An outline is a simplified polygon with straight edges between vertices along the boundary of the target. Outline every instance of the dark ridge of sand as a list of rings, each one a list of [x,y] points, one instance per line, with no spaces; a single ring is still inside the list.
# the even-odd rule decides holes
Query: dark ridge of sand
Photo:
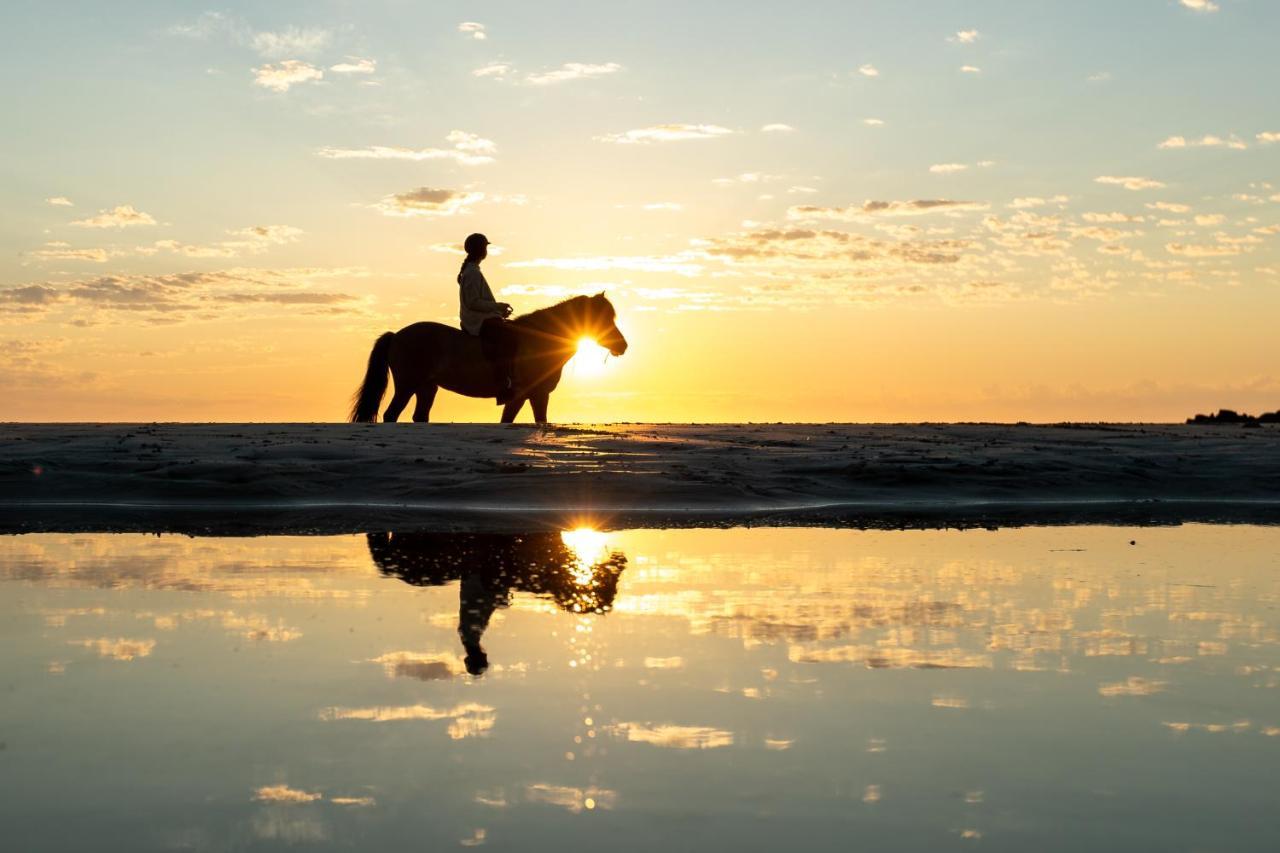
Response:
[[[201,533],[336,532],[390,528],[512,530],[592,521],[609,527],[756,524],[815,524],[872,527],[918,527],[1082,523],[1155,524],[1191,521],[1280,523],[1280,429],[1170,425],[552,425],[399,424],[7,424],[0,427],[0,531],[144,530]]]

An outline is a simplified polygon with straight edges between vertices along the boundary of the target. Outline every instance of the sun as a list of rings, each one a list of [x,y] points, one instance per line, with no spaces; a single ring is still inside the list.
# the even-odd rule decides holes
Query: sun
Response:
[[[575,353],[570,362],[574,375],[582,377],[595,377],[604,373],[608,351],[599,345],[592,339],[588,337],[583,337],[578,340]]]

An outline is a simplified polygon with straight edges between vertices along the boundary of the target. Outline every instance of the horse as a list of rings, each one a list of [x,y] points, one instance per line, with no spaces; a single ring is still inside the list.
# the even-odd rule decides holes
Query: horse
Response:
[[[372,347],[364,380],[354,395],[350,422],[374,422],[387,387],[388,371],[394,380],[393,396],[383,415],[383,422],[395,422],[413,397],[417,397],[411,420],[426,423],[439,388],[472,397],[495,397],[500,390],[490,364],[481,350],[480,339],[461,330],[434,322],[419,322],[379,336]],[[616,325],[616,311],[603,292],[592,296],[577,296],[511,320],[518,344],[513,369],[513,393],[502,412],[501,423],[512,423],[527,400],[537,423],[546,424],[549,396],[559,383],[563,369],[583,338],[594,340],[615,356],[623,355],[629,345]]]

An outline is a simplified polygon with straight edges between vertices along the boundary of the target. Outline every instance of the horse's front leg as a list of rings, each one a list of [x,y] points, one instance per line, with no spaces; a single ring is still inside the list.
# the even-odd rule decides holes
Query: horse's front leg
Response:
[[[513,422],[523,406],[526,398],[521,397],[508,402],[505,406],[501,418],[501,423],[508,424]]]
[[[536,424],[547,424],[547,410],[549,398],[549,393],[532,394],[529,399]]]

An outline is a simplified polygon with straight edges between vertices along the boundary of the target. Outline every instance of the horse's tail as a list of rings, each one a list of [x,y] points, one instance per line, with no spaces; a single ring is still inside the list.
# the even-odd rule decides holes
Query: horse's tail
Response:
[[[388,331],[381,335],[375,342],[371,351],[365,376],[361,385],[353,397],[350,422],[376,422],[377,412],[387,387],[389,367],[388,352],[395,333]]]

